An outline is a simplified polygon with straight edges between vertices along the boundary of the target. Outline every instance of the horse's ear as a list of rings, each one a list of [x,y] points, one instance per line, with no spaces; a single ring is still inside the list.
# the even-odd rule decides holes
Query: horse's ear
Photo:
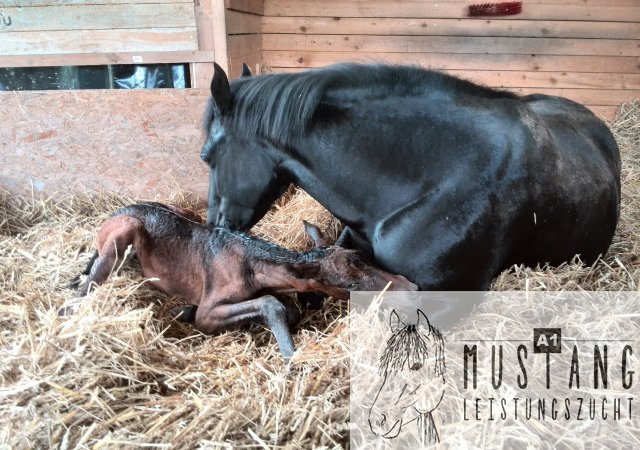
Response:
[[[211,85],[211,94],[217,109],[221,112],[225,110],[229,104],[231,96],[229,82],[226,74],[222,68],[218,64],[214,62],[214,73]]]
[[[314,246],[320,248],[329,246],[328,242],[321,232],[317,226],[311,224],[305,220],[303,220],[304,227],[305,231],[310,238],[314,241]]]
[[[389,325],[392,332],[394,334],[398,333],[405,325],[399,317],[395,309],[393,309],[389,317]]]
[[[241,77],[248,77],[252,76],[251,70],[250,69],[247,65],[246,63],[243,63],[241,75]]]
[[[420,325],[421,321],[422,321],[424,326],[429,330],[431,329],[431,325],[429,320],[428,318],[421,309],[417,309],[417,321],[416,325]]]

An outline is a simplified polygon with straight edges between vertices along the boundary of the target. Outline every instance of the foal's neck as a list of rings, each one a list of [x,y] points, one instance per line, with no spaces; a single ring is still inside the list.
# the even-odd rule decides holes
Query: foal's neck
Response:
[[[321,268],[321,259],[304,258],[305,254],[301,254],[300,260],[283,262],[277,261],[257,261],[253,264],[254,280],[256,287],[282,293],[303,292],[314,290],[318,282],[316,281]]]

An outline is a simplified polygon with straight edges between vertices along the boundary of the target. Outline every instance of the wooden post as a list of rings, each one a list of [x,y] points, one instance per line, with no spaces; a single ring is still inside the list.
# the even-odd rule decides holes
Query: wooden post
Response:
[[[198,42],[200,51],[207,50],[213,50],[215,61],[227,72],[229,71],[225,15],[225,4],[224,0],[195,0],[196,20],[198,31]],[[213,62],[208,63],[191,63],[191,86],[195,88],[209,87],[213,74]]]

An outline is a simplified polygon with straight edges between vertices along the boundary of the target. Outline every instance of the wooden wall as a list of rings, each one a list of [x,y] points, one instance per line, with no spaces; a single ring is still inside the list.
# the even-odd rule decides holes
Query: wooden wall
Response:
[[[262,38],[261,34],[263,9],[264,0],[225,0],[226,10],[226,26],[228,53],[228,66],[230,78],[234,78],[240,75],[243,63],[247,64],[253,73],[259,73],[262,60]]]
[[[194,0],[93,0],[89,2],[81,0],[5,0],[0,3],[0,66],[4,67],[144,63],[213,61],[213,52],[200,52]]]
[[[640,96],[640,0],[524,0],[522,14],[516,16],[472,18],[467,17],[467,5],[486,1],[444,0],[333,0],[321,1],[299,0],[265,0],[262,24],[262,39],[263,63],[274,71],[292,71],[344,61],[408,63],[441,70],[494,87],[506,88],[521,93],[543,92],[568,97],[585,104],[610,119],[620,103]]]
[[[101,90],[0,92],[0,161],[0,188],[24,195],[49,196],[55,193],[82,192],[88,190],[119,192],[138,198],[152,198],[156,195],[168,196],[179,189],[206,198],[208,186],[208,167],[198,158],[203,139],[201,131],[202,116],[209,95],[206,89],[159,89],[155,90]]]

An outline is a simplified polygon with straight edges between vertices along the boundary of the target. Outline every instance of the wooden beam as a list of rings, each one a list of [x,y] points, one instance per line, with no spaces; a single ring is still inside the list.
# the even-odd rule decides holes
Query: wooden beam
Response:
[[[405,53],[391,52],[343,52],[321,51],[274,51],[263,46],[263,62],[273,67],[313,68],[340,62],[382,63],[401,64],[415,64],[434,69],[445,70],[475,70],[484,69],[551,72],[563,71],[570,72],[612,73],[638,73],[640,66],[640,57],[605,56],[597,57],[588,56],[554,55],[542,55],[486,54],[411,52]]]
[[[264,14],[264,0],[225,0],[225,5],[227,9],[250,13],[260,16]]]
[[[231,10],[227,10],[226,15],[226,27],[228,35],[243,34],[262,34],[262,26],[261,17],[253,14],[239,12]]]
[[[616,90],[640,90],[640,73],[631,74],[621,73],[592,73],[509,71],[479,70],[448,70],[447,73],[478,83],[490,86],[504,88],[539,88],[570,89],[593,89]]]
[[[125,52],[105,53],[96,53],[61,55],[26,55],[0,56],[0,67],[39,67],[69,65],[73,66],[86,65],[131,64],[187,63],[192,62],[210,62],[214,60],[214,55],[213,51],[180,51],[176,52],[139,52],[129,53]]]
[[[369,35],[425,36],[429,35],[446,36],[497,36],[563,38],[640,39],[640,25],[636,23],[611,22],[547,21],[519,20],[501,21],[486,19],[432,19],[410,18],[357,18],[309,17],[282,17],[264,16],[262,20],[262,34],[324,34]]]
[[[226,13],[225,2],[224,0],[203,0],[211,2],[213,36],[215,59],[218,65],[228,72],[229,68],[229,60],[227,42],[227,37],[225,13]]]
[[[184,28],[196,26],[193,4],[185,3],[168,3],[164,4],[110,4],[98,5],[94,4],[11,8],[0,8],[3,18],[10,17],[12,25],[1,28],[3,33],[31,31],[36,32],[45,31],[96,30],[167,28]]]
[[[213,72],[213,63],[215,56],[212,7],[211,0],[195,0],[195,14],[198,33],[198,46],[201,51],[206,51],[211,53],[211,58],[205,62],[193,62],[190,66],[191,86],[195,88],[208,87],[212,78]]]
[[[459,1],[390,0],[354,0],[350,1],[338,0],[266,0],[264,16],[291,16],[306,17],[310,16],[329,17],[402,17],[425,18],[448,18],[459,19],[467,17],[467,3]],[[572,20],[579,21],[640,22],[640,9],[636,3],[615,4],[602,2],[582,3],[573,2],[537,3],[528,1],[524,2],[522,14],[516,16],[492,17],[492,20],[531,20]]]
[[[617,56],[640,56],[640,49],[637,40],[592,39],[534,38],[510,37],[470,37],[448,36],[401,36],[327,35],[275,34],[263,34],[263,48],[267,50],[322,51],[345,52],[376,52],[409,53],[414,52],[501,54],[588,55]]]
[[[197,35],[195,27],[182,28],[123,29],[115,30],[89,30],[28,32],[2,33],[2,43],[0,50],[4,56],[22,55],[65,54],[90,53],[95,52],[107,53],[128,52],[193,51],[198,50]]]
[[[90,2],[86,0],[3,0],[2,7],[31,7],[50,6],[73,5],[85,5]],[[182,3],[193,4],[193,0],[91,0],[91,4],[131,4],[150,3],[155,4]]]
[[[248,35],[236,35],[228,36],[228,49],[230,58],[236,58],[261,52],[261,40],[260,35],[254,34],[250,34]]]

